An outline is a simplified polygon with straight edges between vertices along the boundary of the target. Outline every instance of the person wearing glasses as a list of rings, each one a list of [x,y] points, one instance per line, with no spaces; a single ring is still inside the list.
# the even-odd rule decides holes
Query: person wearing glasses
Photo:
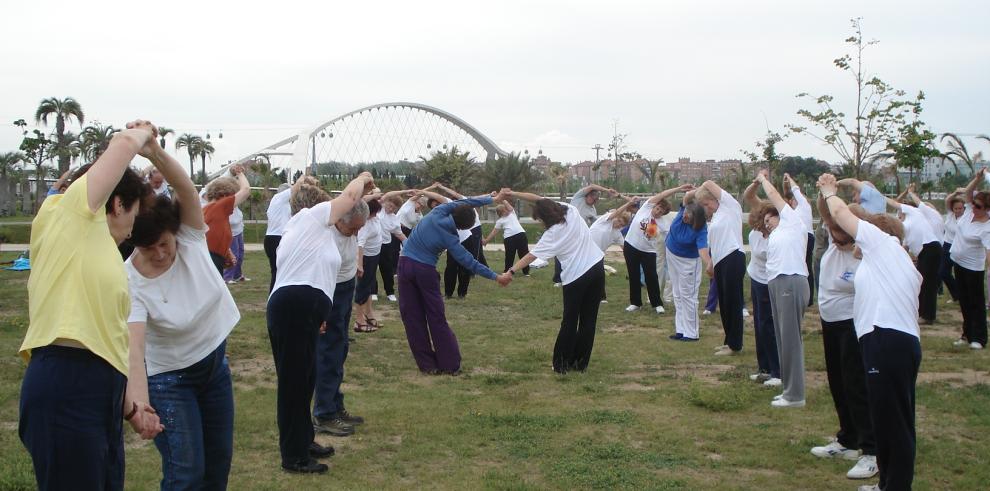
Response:
[[[950,256],[955,265],[955,274],[958,284],[959,304],[963,318],[963,336],[954,344],[962,346],[968,343],[970,348],[976,350],[984,349],[987,342],[987,319],[986,302],[983,285],[986,265],[990,258],[990,217],[987,212],[987,207],[990,203],[990,193],[976,190],[986,174],[986,168],[982,168],[975,176],[963,192],[963,198],[966,202],[965,211],[957,220],[957,233],[950,251]]]

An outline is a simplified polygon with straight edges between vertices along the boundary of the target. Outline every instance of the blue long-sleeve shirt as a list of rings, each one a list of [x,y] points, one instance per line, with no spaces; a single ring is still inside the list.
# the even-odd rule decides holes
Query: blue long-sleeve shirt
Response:
[[[684,208],[682,205],[679,211],[672,223],[666,239],[665,244],[670,251],[679,257],[690,258],[699,258],[699,249],[708,248],[708,236],[707,224],[701,230],[694,230],[690,224],[683,222]]]
[[[476,274],[492,280],[496,279],[497,274],[477,261],[472,254],[461,245],[451,213],[457,206],[466,204],[475,207],[493,203],[489,195],[457,200],[442,204],[436,207],[418,223],[413,234],[403,243],[402,256],[427,265],[436,266],[440,255],[446,249],[460,265]]]

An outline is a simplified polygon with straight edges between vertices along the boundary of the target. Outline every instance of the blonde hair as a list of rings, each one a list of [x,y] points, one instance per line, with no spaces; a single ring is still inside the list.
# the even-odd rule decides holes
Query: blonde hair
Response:
[[[500,204],[496,206],[496,211],[499,216],[503,216],[508,213],[508,209],[504,204]]]
[[[318,186],[303,183],[296,192],[293,193],[290,200],[291,213],[294,215],[303,209],[311,207],[323,202],[329,201],[331,198],[327,192]]]
[[[694,193],[695,200],[699,202],[703,200],[714,199],[716,198],[714,196],[706,187],[702,186],[695,189],[695,195]]]
[[[205,197],[208,201],[212,201],[236,194],[240,188],[238,181],[230,177],[221,177],[209,183],[207,186]]]

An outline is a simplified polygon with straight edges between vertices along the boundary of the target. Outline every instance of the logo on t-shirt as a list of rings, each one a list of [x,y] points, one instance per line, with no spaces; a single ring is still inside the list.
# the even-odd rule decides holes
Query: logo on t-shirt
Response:
[[[641,221],[639,225],[640,229],[646,238],[651,240],[657,236],[658,230],[658,226],[654,218],[649,218]]]
[[[854,274],[856,274],[852,271],[845,271],[840,275],[840,279],[844,281],[851,282],[854,280]]]

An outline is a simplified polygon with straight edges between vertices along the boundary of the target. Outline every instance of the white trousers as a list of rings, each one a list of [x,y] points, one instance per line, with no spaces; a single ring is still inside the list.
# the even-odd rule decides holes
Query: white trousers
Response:
[[[686,258],[678,256],[668,249],[666,253],[666,260],[673,292],[673,297],[675,309],[675,331],[686,337],[697,339],[699,335],[698,296],[702,273],[702,264],[700,258]]]
[[[658,276],[659,286],[663,301],[667,305],[672,304],[672,286],[670,280],[667,263],[666,262],[666,248],[663,244],[663,240],[657,240],[660,245],[657,249],[657,255],[656,268]]]

